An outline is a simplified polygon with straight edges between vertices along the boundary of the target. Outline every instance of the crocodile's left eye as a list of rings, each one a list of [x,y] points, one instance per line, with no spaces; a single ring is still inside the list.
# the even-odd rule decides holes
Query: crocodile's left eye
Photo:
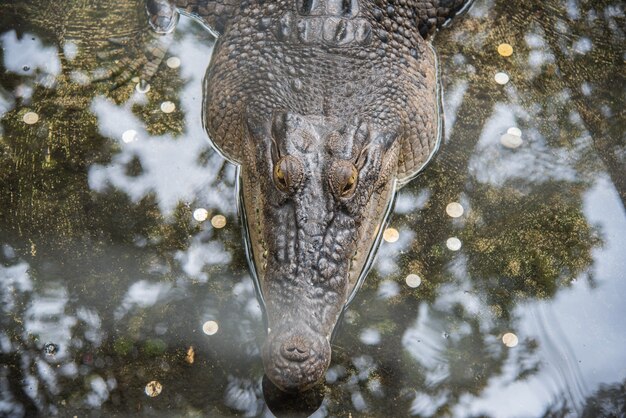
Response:
[[[344,160],[338,160],[340,161],[335,161],[331,167],[329,174],[329,183],[334,194],[338,197],[347,198],[353,195],[358,182],[358,171],[356,167],[352,162]]]
[[[303,168],[300,160],[296,157],[289,155],[281,158],[274,164],[273,173],[273,179],[278,189],[285,193],[291,193],[295,191],[301,183],[303,176]]]

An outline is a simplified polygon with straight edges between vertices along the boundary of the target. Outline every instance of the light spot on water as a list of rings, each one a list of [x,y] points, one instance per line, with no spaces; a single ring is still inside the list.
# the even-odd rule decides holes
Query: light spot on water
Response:
[[[208,217],[208,212],[206,209],[202,208],[197,208],[199,209],[194,210],[193,215],[194,219],[199,222],[201,222],[205,221]]]
[[[517,148],[522,145],[523,141],[521,137],[521,136],[516,135],[508,133],[503,135],[502,135],[500,139],[501,144],[506,147],[512,149]]]
[[[23,121],[27,124],[31,125],[36,123],[39,121],[39,117],[37,113],[33,112],[27,112],[23,117]]]
[[[131,129],[126,131],[122,134],[122,141],[125,143],[130,143],[135,141],[138,139],[138,135],[137,131]]]
[[[510,80],[509,75],[503,72],[499,72],[495,74],[494,79],[498,84],[503,85],[507,84]]]
[[[150,88],[150,84],[143,82],[138,82],[136,86],[136,91],[140,93],[144,94],[150,91],[151,87]]]
[[[218,332],[219,327],[217,322],[215,321],[208,321],[203,324],[202,329],[205,334],[209,335],[213,335]]]
[[[161,392],[162,391],[162,387],[161,383],[155,380],[154,381],[150,381],[145,387],[145,394],[151,397],[155,397],[158,396]]]
[[[211,219],[211,223],[214,228],[219,229],[224,228],[227,222],[226,218],[222,215],[216,215]]]
[[[501,56],[506,57],[510,57],[513,53],[513,49],[511,45],[507,43],[503,43],[498,46],[498,52]]]
[[[161,104],[160,108],[163,113],[172,113],[176,108],[175,104],[173,102],[169,101],[166,101]]]
[[[507,132],[509,134],[521,137],[522,136],[522,132],[519,128],[515,127],[512,127],[508,129]]]
[[[456,202],[452,202],[448,204],[446,208],[446,212],[449,216],[453,218],[457,218],[463,215],[464,211],[463,207],[460,203]]]
[[[518,338],[515,334],[511,333],[507,333],[503,335],[502,340],[505,346],[512,348],[518,345]]]
[[[193,364],[195,360],[195,352],[193,346],[190,346],[187,351],[186,355],[185,360],[188,364]]]
[[[412,288],[416,288],[420,286],[422,281],[421,277],[416,274],[410,274],[406,276],[405,281],[408,286]]]
[[[460,240],[456,237],[451,237],[446,241],[446,245],[449,250],[453,251],[457,251],[461,249],[462,244]]]
[[[393,228],[386,228],[383,234],[383,239],[387,242],[391,243],[395,243],[399,238],[399,233],[397,229]]]
[[[176,57],[171,57],[167,59],[166,63],[168,67],[174,69],[180,67],[181,63],[181,62],[180,58]]]

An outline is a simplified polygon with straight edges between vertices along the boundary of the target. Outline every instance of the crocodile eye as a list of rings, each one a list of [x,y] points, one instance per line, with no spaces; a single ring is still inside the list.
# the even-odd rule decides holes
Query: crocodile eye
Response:
[[[286,193],[295,191],[302,180],[303,174],[303,170],[302,165],[296,157],[289,155],[279,159],[275,164],[273,170],[273,179],[278,189]]]
[[[336,196],[346,198],[354,194],[358,180],[358,171],[354,164],[349,161],[341,160],[334,163],[331,168],[329,181],[332,189]]]

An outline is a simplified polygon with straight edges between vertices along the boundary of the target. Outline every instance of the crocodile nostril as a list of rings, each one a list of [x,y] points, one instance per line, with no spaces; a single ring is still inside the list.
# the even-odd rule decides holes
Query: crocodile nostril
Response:
[[[292,361],[300,362],[305,360],[310,356],[309,342],[301,336],[291,336],[284,341],[281,346],[281,355],[286,359]]]

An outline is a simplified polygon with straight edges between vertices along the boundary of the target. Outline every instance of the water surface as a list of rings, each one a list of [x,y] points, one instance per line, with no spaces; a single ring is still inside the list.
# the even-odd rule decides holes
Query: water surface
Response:
[[[315,398],[323,401],[314,416],[390,416],[453,417],[626,416],[626,281],[626,149],[624,109],[625,14],[622,2],[615,0],[478,0],[467,16],[439,34],[435,42],[441,65],[447,133],[439,153],[421,176],[400,191],[390,226],[400,233],[397,242],[383,242],[370,276],[346,314],[334,343],[332,365]],[[201,125],[202,80],[215,39],[196,22],[184,17],[166,56],[145,94],[136,90],[141,44],[158,41],[149,34],[141,1],[4,1],[0,10],[0,416],[272,416],[262,392],[262,366],[258,350],[264,338],[262,316],[247,267],[235,202],[236,171],[211,149]],[[318,406],[307,398],[298,402],[274,401],[273,410],[287,416],[310,413]],[[464,211],[453,219],[445,209],[456,201]],[[497,51],[502,42],[512,45],[513,55],[504,58]],[[508,84],[497,84],[495,74],[507,73]]]

